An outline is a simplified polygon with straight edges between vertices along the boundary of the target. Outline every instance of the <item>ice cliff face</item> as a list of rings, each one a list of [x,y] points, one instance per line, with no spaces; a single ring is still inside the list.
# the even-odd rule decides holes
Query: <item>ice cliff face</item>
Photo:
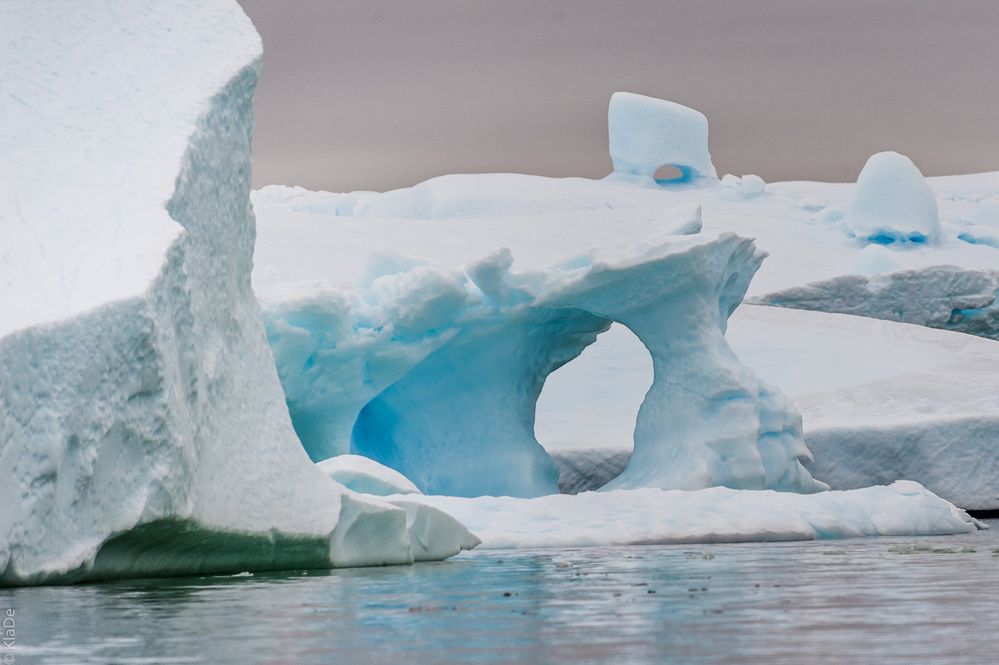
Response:
[[[249,201],[251,100],[259,66],[260,40],[249,21],[233,2],[111,2],[96,11],[17,2],[4,8],[0,24],[13,43],[4,49],[2,101],[0,230],[4,233],[0,302],[0,584],[18,584],[142,575],[186,574],[294,567],[396,563],[447,556],[478,541],[442,512],[359,497],[323,475],[302,452],[290,424],[250,283],[255,229]]]

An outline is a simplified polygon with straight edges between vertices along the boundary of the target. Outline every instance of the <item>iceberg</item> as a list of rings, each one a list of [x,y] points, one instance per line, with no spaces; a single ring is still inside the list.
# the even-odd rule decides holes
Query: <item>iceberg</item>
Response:
[[[826,487],[808,474],[799,461],[809,458],[795,407],[741,364],[725,343],[723,329],[763,257],[748,240],[725,235],[667,235],[642,243],[594,250],[540,270],[516,273],[510,250],[499,250],[458,272],[395,255],[374,255],[354,288],[335,290],[330,281],[279,283],[259,286],[265,324],[293,421],[302,443],[315,460],[348,453],[364,455],[401,472],[425,493],[471,496],[488,494],[533,497],[557,492],[557,469],[533,435],[535,406],[546,376],[575,357],[615,320],[631,328],[651,352],[660,380],[653,384],[637,420],[635,467],[616,481],[623,487],[701,488],[716,485],[745,488],[814,491]],[[678,212],[667,231],[691,232],[699,228],[699,210]],[[264,261],[278,273],[293,268],[280,262],[284,256],[301,263],[302,252],[262,250]],[[326,251],[313,232],[310,242],[315,251]],[[297,235],[284,235],[281,244],[298,243]]]
[[[105,2],[96,13],[83,6],[49,8],[30,2],[8,3],[1,12],[6,34],[0,103],[0,234],[0,585],[10,585],[145,576],[399,563],[449,556],[478,542],[459,523],[438,510],[422,510],[352,493],[312,465],[294,435],[250,281],[255,229],[250,200],[251,100],[260,64],[261,44],[254,28],[235,2],[129,2]]]

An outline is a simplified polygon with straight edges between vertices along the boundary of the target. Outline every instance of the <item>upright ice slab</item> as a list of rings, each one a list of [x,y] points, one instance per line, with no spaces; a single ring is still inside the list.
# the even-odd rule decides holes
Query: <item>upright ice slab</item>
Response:
[[[612,178],[652,184],[657,169],[663,166],[674,166],[682,173],[680,180],[686,181],[700,177],[716,178],[717,174],[711,160],[708,148],[708,120],[702,113],[688,107],[669,101],[627,92],[616,92],[611,97],[608,114],[609,143],[614,169]]]
[[[8,2],[0,12],[3,46],[0,144],[0,464],[0,584],[319,566],[398,563],[451,554],[477,541],[446,514],[360,498],[323,475],[302,452],[290,424],[250,283],[255,228],[249,201],[251,105],[261,51],[259,36],[235,2],[193,0],[172,3],[125,0],[102,3],[100,8]]]

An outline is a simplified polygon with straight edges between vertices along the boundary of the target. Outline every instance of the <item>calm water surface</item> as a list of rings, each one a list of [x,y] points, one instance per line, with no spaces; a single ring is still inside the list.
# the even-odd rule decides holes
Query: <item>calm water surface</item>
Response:
[[[773,662],[874,663],[998,663],[999,653],[999,521],[991,521],[992,530],[956,537],[860,539],[843,541],[697,546],[658,546],[468,553],[446,562],[405,567],[137,581],[82,586],[0,590],[0,611],[15,609],[16,641],[14,663],[462,663],[744,663]]]

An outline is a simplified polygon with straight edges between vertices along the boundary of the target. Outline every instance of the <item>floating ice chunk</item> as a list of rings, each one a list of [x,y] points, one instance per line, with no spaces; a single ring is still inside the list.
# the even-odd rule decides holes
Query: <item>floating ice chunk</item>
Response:
[[[685,181],[700,177],[717,178],[708,149],[708,120],[702,113],[688,107],[669,101],[627,92],[616,92],[611,97],[608,114],[610,152],[614,168],[612,178],[653,184],[655,171],[663,165],[675,166],[682,174],[680,180]]]
[[[384,496],[396,494],[420,493],[419,488],[399,472],[364,456],[349,454],[345,454],[326,459],[317,463],[318,468],[331,478],[352,490],[360,493]]]
[[[865,241],[887,245],[910,243],[918,244],[935,243],[940,240],[941,231],[936,197],[919,170],[908,157],[891,151],[878,153],[870,157],[859,176],[845,223],[850,234]]]

